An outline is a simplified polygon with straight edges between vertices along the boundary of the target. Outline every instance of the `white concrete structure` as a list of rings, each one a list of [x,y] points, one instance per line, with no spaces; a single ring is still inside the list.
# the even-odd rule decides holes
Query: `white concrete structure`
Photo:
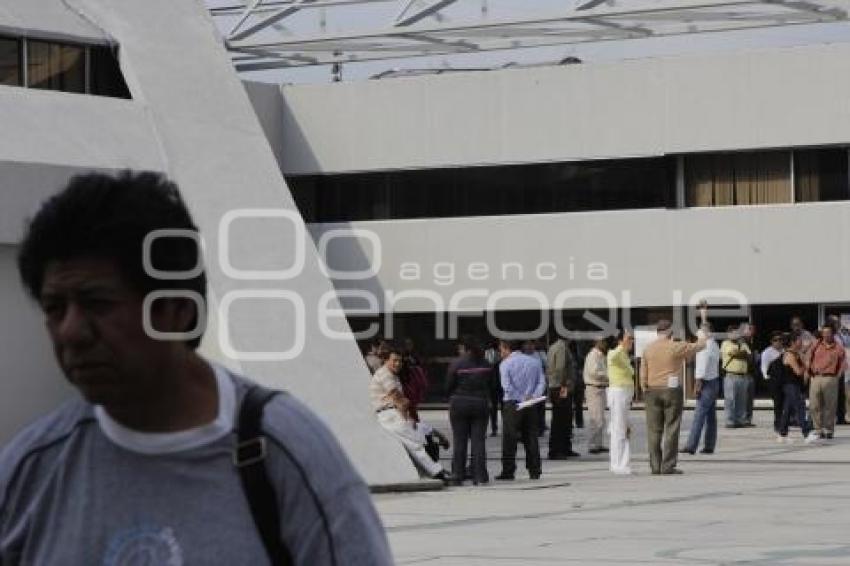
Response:
[[[68,393],[52,362],[36,309],[15,290],[14,246],[20,237],[24,219],[72,173],[96,169],[146,168],[165,172],[178,183],[206,240],[212,323],[201,348],[209,355],[269,385],[286,388],[314,408],[336,434],[357,467],[371,484],[384,484],[416,480],[418,476],[403,449],[377,426],[365,390],[369,374],[344,321],[334,324],[343,337],[332,340],[319,331],[316,313],[321,299],[332,309],[337,305],[330,282],[319,270],[315,250],[298,215],[260,125],[202,4],[191,0],[118,1],[70,0],[63,9],[58,2],[38,1],[39,9],[0,10],[0,27],[9,35],[81,41],[81,28],[98,41],[119,44],[120,65],[133,99],[127,100],[0,86],[0,119],[4,132],[0,146],[0,207],[2,211],[0,263],[4,308],[0,331],[4,354],[0,357],[1,441],[9,438],[12,430]],[[288,281],[262,280],[263,273],[240,279],[229,276],[219,259],[221,218],[235,209],[283,210],[293,220],[235,220],[231,228],[228,258],[233,270],[279,270],[304,263]],[[288,360],[257,361],[256,351],[302,351]],[[229,342],[220,338],[224,329],[231,347],[245,353],[240,361],[224,354]],[[219,306],[232,300],[229,320],[224,324],[217,314]],[[251,292],[278,298],[246,300]],[[41,21],[43,13],[55,16]]]
[[[283,119],[283,138],[277,141],[285,175],[397,169],[448,167],[632,157],[712,151],[806,146],[848,143],[850,112],[840,94],[850,86],[848,76],[850,44],[833,44],[681,57],[652,58],[608,63],[533,68],[318,85],[283,86],[284,116],[263,116],[263,121]]]
[[[837,44],[627,61],[330,84],[279,87],[282,103],[273,104],[270,85],[251,85],[255,102],[285,175],[336,175],[355,172],[446,168],[695,154],[709,152],[846,146],[850,141],[850,112],[842,93],[850,89],[850,44]],[[494,292],[529,288],[540,292],[551,307],[562,290],[594,287],[620,299],[627,290],[632,307],[682,304],[700,290],[735,289],[751,304],[843,302],[847,300],[850,202],[802,203],[712,208],[687,208],[680,193],[673,208],[450,218],[423,218],[312,224],[313,239],[340,228],[372,230],[382,242],[380,269],[376,278],[337,282],[337,287],[370,292],[383,301],[386,292],[425,291],[438,296],[406,300],[397,311],[480,310]],[[814,277],[806,270],[790,270],[783,258],[810,256],[814,239],[785,237],[815,233],[827,226],[835,253],[831,261],[834,277]],[[328,260],[339,269],[349,269],[371,253],[372,245],[350,238],[340,241]],[[537,309],[537,299],[499,298],[497,309]],[[501,275],[504,262],[523,262],[524,275]],[[413,260],[422,266],[421,278],[404,277],[404,264]],[[607,266],[606,278],[588,277],[588,267],[599,261]],[[568,307],[601,306],[597,299],[571,298]],[[458,291],[483,290],[460,298]]]

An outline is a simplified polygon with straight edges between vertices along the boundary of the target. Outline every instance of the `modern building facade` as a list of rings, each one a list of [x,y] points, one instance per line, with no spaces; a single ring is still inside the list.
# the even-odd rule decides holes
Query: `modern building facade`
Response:
[[[705,299],[712,305],[742,306],[729,322],[752,321],[763,339],[772,329],[787,329],[790,316],[800,314],[811,329],[829,314],[848,314],[848,257],[850,109],[845,100],[850,44],[833,44],[560,66],[436,75],[320,85],[248,86],[294,197],[329,265],[340,272],[335,282],[355,329],[412,338],[436,358],[452,355],[452,338],[466,331],[488,336],[488,315],[502,331],[530,330],[550,338],[560,318],[566,328],[598,328],[580,320],[582,311],[613,305],[616,319],[601,327],[650,324],[660,317],[686,317],[681,307]]]

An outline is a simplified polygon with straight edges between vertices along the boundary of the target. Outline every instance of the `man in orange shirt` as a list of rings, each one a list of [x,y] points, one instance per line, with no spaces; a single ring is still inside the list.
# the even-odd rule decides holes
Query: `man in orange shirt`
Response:
[[[833,439],[834,433],[838,395],[838,388],[844,372],[846,362],[844,349],[835,339],[833,328],[825,324],[820,331],[820,338],[810,349],[808,367],[811,378],[810,387],[810,412],[815,426],[810,434],[810,442],[820,438]]]

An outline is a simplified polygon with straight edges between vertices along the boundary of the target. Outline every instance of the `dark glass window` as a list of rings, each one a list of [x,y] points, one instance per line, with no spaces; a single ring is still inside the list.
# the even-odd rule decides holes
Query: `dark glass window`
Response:
[[[16,39],[0,37],[0,84],[17,86],[21,86],[21,58],[20,41]]]
[[[130,98],[130,94],[119,67],[117,53],[114,49],[103,47],[90,47],[90,94],[122,98]]]
[[[794,172],[796,201],[801,202],[809,202],[842,200],[850,198],[848,187],[848,154],[846,148],[826,148],[822,149],[800,150],[794,152]]]
[[[27,44],[27,65],[28,87],[80,93],[85,93],[85,51],[83,47],[72,45],[29,40]]]
[[[514,165],[289,177],[288,182],[299,207],[307,222],[322,222],[430,217],[476,216],[671,207],[675,207],[675,157],[621,160],[604,160],[589,162]]]

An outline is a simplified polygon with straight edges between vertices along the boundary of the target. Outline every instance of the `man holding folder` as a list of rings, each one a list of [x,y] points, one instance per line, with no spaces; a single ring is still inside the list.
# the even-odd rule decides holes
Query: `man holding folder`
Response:
[[[546,379],[540,359],[521,353],[522,342],[501,340],[500,344],[501,362],[499,367],[501,384],[504,392],[502,413],[503,427],[502,460],[502,472],[494,479],[501,480],[515,480],[517,442],[521,435],[525,448],[527,469],[531,479],[539,479],[542,471],[538,440],[538,424],[536,411],[529,407],[517,407],[520,403],[541,397],[546,389]]]

